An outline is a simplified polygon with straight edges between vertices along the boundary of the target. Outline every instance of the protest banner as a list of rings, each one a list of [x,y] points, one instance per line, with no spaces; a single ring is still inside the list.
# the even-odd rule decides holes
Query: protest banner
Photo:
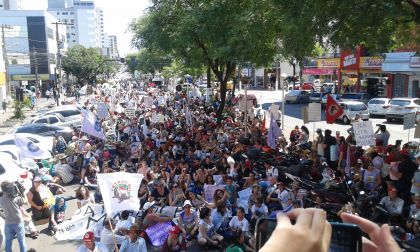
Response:
[[[97,115],[99,119],[105,119],[109,117],[108,106],[107,104],[103,103],[99,103],[97,106]]]
[[[152,123],[164,123],[165,121],[165,116],[162,114],[154,114],[151,119]]]
[[[376,143],[373,129],[371,121],[361,121],[357,122],[353,122],[352,125],[356,140],[356,145],[359,146],[371,146],[376,144],[374,143]]]
[[[219,189],[223,189],[222,190],[226,187],[222,186],[214,185],[209,185],[205,184],[204,187],[205,200],[208,202],[213,202],[214,192]]]
[[[134,174],[123,172],[117,172],[115,173],[101,174],[97,174],[98,182],[99,187],[102,195],[105,208],[107,213],[110,215],[117,212],[125,210],[138,210],[140,207],[140,203],[137,197],[138,191],[142,180],[144,176],[141,174]]]
[[[125,108],[124,112],[127,117],[132,118],[136,117],[136,109],[133,107],[129,107]]]
[[[409,114],[404,114],[403,121],[404,121],[404,125],[403,129],[405,130],[415,128],[416,124],[416,114],[414,113],[407,113]]]
[[[147,228],[145,231],[147,234],[153,246],[161,246],[165,242],[169,235],[169,231],[172,227],[172,223],[170,222],[161,222]]]
[[[311,122],[317,122],[321,121],[321,104],[319,103],[310,103],[308,107],[308,121]]]

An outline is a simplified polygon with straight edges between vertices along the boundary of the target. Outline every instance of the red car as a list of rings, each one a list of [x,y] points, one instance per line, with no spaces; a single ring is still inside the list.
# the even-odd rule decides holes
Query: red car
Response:
[[[314,88],[313,84],[308,82],[306,82],[302,84],[301,83],[300,90],[313,90]]]

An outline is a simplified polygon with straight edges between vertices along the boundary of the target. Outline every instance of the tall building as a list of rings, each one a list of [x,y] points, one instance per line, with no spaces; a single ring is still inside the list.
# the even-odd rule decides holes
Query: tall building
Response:
[[[70,0],[48,0],[48,12],[57,18],[60,22],[67,23],[67,32],[66,37],[70,48],[76,45],[82,45],[86,47],[93,47],[100,48],[104,47],[105,43],[104,24],[103,11],[95,5],[94,1]]]
[[[108,38],[108,43],[110,50],[110,58],[117,59],[119,58],[119,54],[117,41],[117,37],[114,35],[109,35]]]
[[[5,48],[6,54],[5,56],[6,62],[5,66],[8,74],[12,94],[15,88],[24,86],[29,89],[32,87],[40,88],[43,95],[48,88],[53,87],[55,78],[57,47],[57,40],[62,42],[65,49],[67,46],[65,40],[66,30],[65,26],[58,26],[58,40],[56,36],[56,27],[53,23],[57,22],[56,18],[45,11],[39,10],[0,10],[0,23],[9,26],[5,31]],[[4,98],[0,90],[0,100]]]
[[[23,5],[23,0],[0,0],[0,10],[22,10],[24,6]]]

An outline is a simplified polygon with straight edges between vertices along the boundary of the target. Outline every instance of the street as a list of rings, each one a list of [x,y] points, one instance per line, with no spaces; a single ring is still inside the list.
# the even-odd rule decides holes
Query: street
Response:
[[[390,137],[389,144],[395,143],[396,140],[400,139],[406,142],[409,137],[410,141],[414,140],[414,129],[410,130],[410,135],[408,135],[409,131],[403,129],[402,122],[396,123],[398,122],[387,123],[384,117],[375,117],[369,119],[372,121],[373,129],[377,129],[377,124],[385,124],[391,136]],[[290,132],[296,125],[300,126],[303,125],[303,121],[301,118],[301,108],[309,104],[285,104],[285,126],[284,124],[285,135],[288,136]],[[281,104],[282,90],[275,91],[259,90],[247,90],[248,94],[252,94],[256,96],[258,102],[264,110],[268,110],[273,103],[279,106],[281,111]],[[342,135],[347,136],[347,130],[352,126],[344,124],[342,121],[336,121],[333,125],[325,123],[325,117],[324,110],[322,110],[322,121],[320,122],[304,124],[312,134],[310,139],[311,139],[316,128],[327,129],[331,129],[333,132],[340,131]],[[237,93],[244,93],[244,91],[242,90]]]

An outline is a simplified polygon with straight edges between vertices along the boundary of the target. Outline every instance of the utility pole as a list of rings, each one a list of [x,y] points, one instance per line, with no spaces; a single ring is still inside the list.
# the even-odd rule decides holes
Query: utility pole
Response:
[[[59,96],[59,87],[58,87],[61,82],[62,69],[61,64],[61,59],[60,42],[59,38],[58,25],[73,25],[71,24],[60,22],[55,22],[51,24],[54,24],[56,27],[56,36],[57,50],[56,61],[55,80],[55,87],[57,96]],[[57,99],[57,106],[59,106],[59,99]],[[58,75],[57,73],[58,71]]]
[[[39,84],[38,77],[38,67],[37,52],[34,46],[33,49],[34,58],[35,70],[35,87],[39,89],[41,92],[41,85]]]
[[[5,29],[13,29],[12,27],[8,25],[2,24],[1,26],[0,24],[2,36],[2,48],[3,58],[5,66],[5,78],[6,84],[6,96],[12,97],[11,96],[11,89],[9,81],[9,67],[7,55],[5,39]]]

